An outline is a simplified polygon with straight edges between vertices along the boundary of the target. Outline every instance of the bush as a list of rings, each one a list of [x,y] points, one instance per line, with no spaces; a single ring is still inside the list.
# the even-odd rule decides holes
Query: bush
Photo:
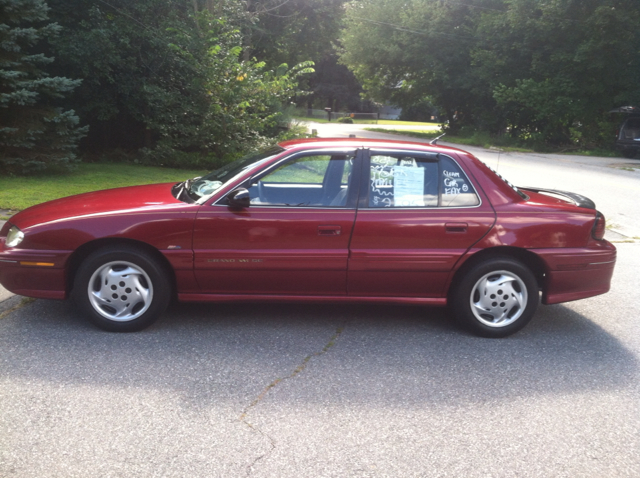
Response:
[[[353,124],[354,122],[352,118],[348,117],[341,117],[337,119],[338,124],[339,123],[349,124]]]

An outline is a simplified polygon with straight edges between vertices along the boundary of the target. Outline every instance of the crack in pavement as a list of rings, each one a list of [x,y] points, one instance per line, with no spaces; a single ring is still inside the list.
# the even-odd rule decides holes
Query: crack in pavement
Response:
[[[35,301],[36,299],[32,298],[22,297],[17,305],[10,306],[8,309],[4,310],[0,309],[0,320],[4,318],[13,312],[18,310]],[[13,299],[9,299],[5,302],[9,303]]]
[[[281,383],[287,380],[294,378],[305,370],[309,362],[312,358],[321,356],[328,352],[334,345],[344,330],[346,323],[342,323],[336,330],[327,343],[320,351],[307,355],[297,367],[288,375],[284,377],[277,378],[266,386],[263,390],[248,406],[244,408],[239,418],[240,421],[253,431],[258,433],[265,438],[269,440],[270,448],[267,452],[255,458],[246,468],[246,477],[250,476],[253,467],[260,461],[271,454],[276,449],[276,443],[275,439],[247,420],[248,414],[266,397],[270,390],[276,387]]]

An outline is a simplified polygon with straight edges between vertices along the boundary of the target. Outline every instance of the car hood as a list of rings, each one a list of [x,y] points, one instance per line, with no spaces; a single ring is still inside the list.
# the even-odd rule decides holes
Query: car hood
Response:
[[[172,196],[171,191],[172,183],[165,183],[104,190],[66,197],[37,205],[24,210],[11,218],[10,222],[22,229],[27,228],[36,224],[47,223],[69,218],[109,214],[120,212],[166,208],[182,207],[186,205]]]

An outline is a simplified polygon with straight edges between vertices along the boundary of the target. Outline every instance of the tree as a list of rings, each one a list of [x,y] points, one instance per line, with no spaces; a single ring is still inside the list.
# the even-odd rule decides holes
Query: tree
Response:
[[[341,37],[341,61],[353,71],[372,99],[383,102],[389,101],[405,108],[426,100],[433,103],[438,107],[454,129],[460,125],[473,123],[479,111],[493,103],[490,93],[485,90],[473,79],[470,51],[475,41],[474,32],[479,18],[470,4],[450,1],[426,0],[362,0],[351,2],[348,6],[345,24]]]
[[[151,0],[95,2],[91,0],[50,0],[55,18],[68,27],[69,34],[59,38],[53,47],[60,58],[59,67],[87,78],[74,97],[79,112],[93,127],[87,146],[98,151],[115,147],[133,150],[143,148],[148,157],[160,162],[177,161],[181,153],[197,153],[204,158],[234,155],[274,134],[282,104],[295,94],[298,76],[310,72],[308,63],[291,69],[285,66],[269,69],[262,63],[254,60],[244,61],[242,57],[242,4],[237,0],[210,2],[178,0]]]
[[[48,8],[44,0],[0,0],[0,171],[7,173],[28,173],[54,167],[67,168],[76,161],[75,151],[78,140],[86,133],[87,129],[78,127],[79,121],[73,110],[64,110],[57,103],[82,82],[61,76],[53,77],[48,75],[43,68],[54,62],[52,58],[36,52],[41,42],[59,34],[61,27],[54,23],[46,23]]]
[[[314,102],[337,109],[347,107],[353,110],[359,110],[361,86],[350,71],[338,62],[335,46],[343,20],[345,0],[244,0],[245,11],[237,16],[242,25],[243,39],[243,59],[248,60],[253,57],[266,63],[267,67],[276,67],[283,63],[291,65],[306,61],[314,61],[316,73],[304,78],[304,89],[309,93],[298,101],[312,107]],[[207,1],[210,10],[216,2]]]
[[[84,147],[89,150],[98,151],[115,148],[133,150],[143,147],[152,148],[160,135],[152,123],[162,121],[172,125],[181,115],[189,121],[201,106],[197,98],[198,78],[186,61],[171,48],[176,32],[190,32],[195,29],[195,23],[189,15],[190,9],[185,1],[153,0],[96,2],[88,0],[49,0],[52,17],[67,29],[53,43],[53,51],[58,59],[57,68],[85,79],[72,97],[72,101],[81,117],[92,126]],[[192,37],[194,43],[198,44],[199,36],[194,30]]]
[[[605,112],[614,107],[639,101],[640,49],[640,4],[634,0],[465,0],[360,0],[349,3],[346,25],[341,36],[343,47],[341,59],[363,83],[369,95],[378,100],[390,100],[405,107],[427,99],[441,110],[453,130],[466,125],[495,134],[508,134],[523,140],[555,144],[598,143],[600,132],[607,131]]]
[[[607,119],[606,112],[629,101],[640,101],[637,95],[640,72],[640,36],[637,26],[640,19],[640,5],[634,0],[558,0],[542,3],[534,0],[510,0],[505,3],[504,10],[483,15],[477,34],[482,38],[471,53],[479,75],[488,85],[496,101],[496,110],[512,135],[536,139],[541,142],[561,144],[576,142],[596,143],[600,140],[610,141],[609,131],[604,124]],[[604,138],[598,138],[603,131],[608,135]]]

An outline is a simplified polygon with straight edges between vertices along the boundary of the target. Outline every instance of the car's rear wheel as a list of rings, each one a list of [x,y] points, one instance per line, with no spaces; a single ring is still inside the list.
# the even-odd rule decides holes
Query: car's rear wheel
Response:
[[[115,246],[98,250],[87,257],[81,265],[76,275],[72,295],[77,305],[92,323],[102,329],[115,332],[130,332],[142,330],[155,322],[168,305],[171,294],[171,286],[167,273],[160,263],[143,249],[127,246]]]
[[[627,158],[632,159],[636,157],[637,151],[636,149],[623,149],[622,151],[623,155]]]
[[[537,282],[531,271],[523,263],[507,257],[487,260],[474,266],[464,275],[455,288],[451,298],[451,307],[458,322],[475,334],[485,337],[496,338],[508,336],[522,329],[532,318],[538,305],[539,297]]]

